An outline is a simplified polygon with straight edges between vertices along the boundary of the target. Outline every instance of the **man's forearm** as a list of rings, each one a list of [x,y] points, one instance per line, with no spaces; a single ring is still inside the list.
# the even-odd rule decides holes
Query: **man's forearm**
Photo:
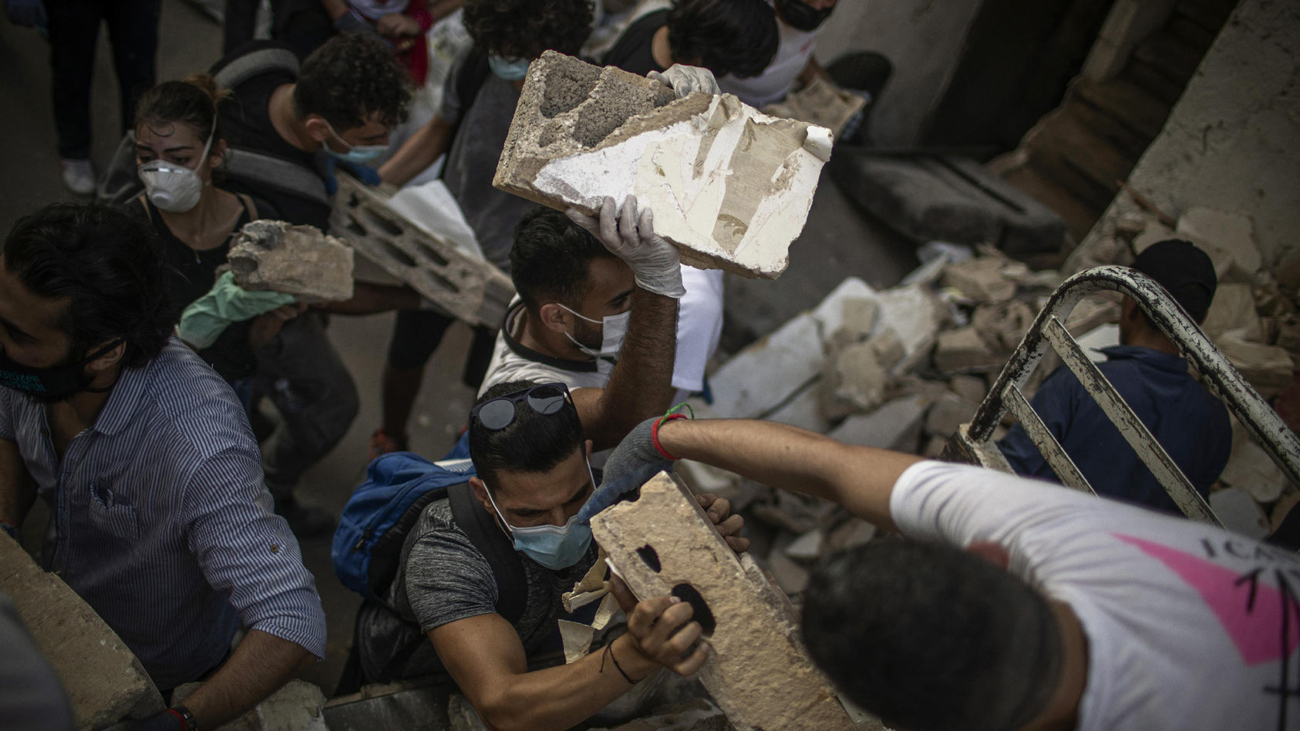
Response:
[[[215,675],[182,702],[194,714],[200,728],[214,729],[246,713],[289,681],[313,657],[310,652],[297,644],[255,629],[250,631],[228,660]]]
[[[884,528],[894,529],[889,513],[890,494],[900,474],[921,458],[891,451],[846,445],[819,434],[772,422],[741,420],[677,420],[661,424],[658,434],[660,443],[674,457],[693,460],[728,470],[771,487],[804,493],[839,503],[855,515]]]
[[[631,686],[605,651],[601,649],[576,662],[557,667],[516,675],[509,684],[482,694],[475,700],[476,708],[492,731],[563,731],[580,723],[628,691]],[[619,666],[637,681],[649,674],[656,666],[633,649],[625,636],[615,639],[609,651],[615,654]]]
[[[392,157],[380,167],[378,172],[383,181],[401,187],[429,167],[445,152],[450,141],[452,126],[436,114],[432,119],[413,134]]]
[[[670,406],[675,391],[672,385],[673,368],[675,364],[678,300],[649,292],[639,287],[633,293],[628,331],[619,355],[619,360],[597,403],[598,416],[588,432],[598,449],[615,446],[638,424],[645,419],[665,412]]]

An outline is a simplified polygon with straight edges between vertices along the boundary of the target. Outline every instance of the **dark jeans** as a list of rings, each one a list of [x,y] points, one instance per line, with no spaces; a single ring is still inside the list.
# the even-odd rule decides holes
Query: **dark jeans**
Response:
[[[46,0],[51,55],[53,104],[60,156],[66,159],[89,159],[91,143],[90,93],[93,77],[96,43],[101,22],[107,23],[121,98],[121,135],[131,128],[137,101],[142,93],[155,85],[155,68],[161,0]]]
[[[335,34],[333,23],[320,0],[271,0],[272,28],[273,38],[289,46],[300,59],[304,59],[313,51]],[[254,40],[256,16],[260,0],[226,0],[222,47],[224,56],[228,56],[245,44]]]
[[[452,317],[433,310],[402,310],[397,313],[388,353],[388,365],[395,370],[408,370],[423,369],[440,343],[448,327],[456,320]],[[481,386],[491,361],[496,339],[496,330],[476,325],[473,329],[473,338],[462,376],[462,382],[467,386],[476,390]]]

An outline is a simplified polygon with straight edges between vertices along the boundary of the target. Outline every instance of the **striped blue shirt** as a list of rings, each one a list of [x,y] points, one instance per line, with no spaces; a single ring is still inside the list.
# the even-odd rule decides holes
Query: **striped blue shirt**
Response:
[[[58,534],[51,567],[120,635],[162,689],[194,680],[221,661],[239,624],[294,642],[323,658],[327,625],[312,575],[305,569],[297,541],[284,520],[272,512],[273,502],[264,485],[258,448],[238,399],[226,383],[178,339],[172,338],[158,357],[142,367],[123,370],[94,425],[70,440],[61,464],[56,455],[43,406],[18,392],[0,388],[0,438],[16,442],[27,469],[53,512]]]

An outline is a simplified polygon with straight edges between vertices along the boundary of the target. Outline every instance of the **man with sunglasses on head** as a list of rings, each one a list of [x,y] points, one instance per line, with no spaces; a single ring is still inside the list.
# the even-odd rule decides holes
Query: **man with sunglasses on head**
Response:
[[[598,651],[569,664],[548,648],[558,634],[556,620],[564,616],[561,597],[592,568],[598,555],[589,528],[578,516],[597,488],[590,462],[593,441],[586,439],[573,394],[563,385],[516,381],[495,385],[472,410],[467,441],[477,475],[425,509],[406,538],[401,565],[384,602],[397,613],[363,618],[359,626],[360,660],[370,681],[444,674],[454,681],[491,729],[566,730],[592,716],[662,666],[688,676],[707,660],[708,646],[697,643],[702,633],[690,605],[669,597],[635,603],[624,593],[620,598],[628,615],[628,631]],[[749,542],[738,536],[743,523],[725,501],[705,497],[700,499],[733,549],[744,550]],[[504,583],[490,555],[503,553],[516,562],[523,579],[517,584]],[[607,482],[624,473],[622,456],[616,450],[606,470]],[[514,621],[503,616],[503,605],[523,604]],[[458,512],[456,500],[469,501],[472,515]],[[639,468],[643,459],[629,454],[628,467]],[[485,532],[465,522],[483,524]]]

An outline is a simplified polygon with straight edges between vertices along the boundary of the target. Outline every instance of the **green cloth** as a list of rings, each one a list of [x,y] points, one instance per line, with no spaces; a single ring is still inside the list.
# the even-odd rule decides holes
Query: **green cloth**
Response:
[[[273,291],[252,291],[243,289],[235,283],[232,272],[227,271],[218,278],[210,291],[187,306],[183,312],[177,331],[178,336],[185,342],[198,349],[207,348],[215,342],[230,324],[251,319],[296,301],[294,295]]]

